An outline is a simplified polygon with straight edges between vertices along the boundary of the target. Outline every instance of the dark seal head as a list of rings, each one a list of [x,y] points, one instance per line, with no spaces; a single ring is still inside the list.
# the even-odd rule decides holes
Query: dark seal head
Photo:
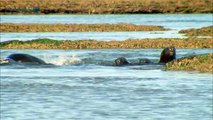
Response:
[[[114,61],[116,66],[128,65],[130,63],[125,59],[127,58],[121,57],[119,58],[118,58]]]
[[[176,59],[176,51],[175,47],[168,47],[164,48],[164,49],[161,53],[160,59],[159,63],[167,63],[175,59]]]
[[[42,64],[46,64],[44,61],[38,58],[28,54],[12,54],[7,57],[5,58],[11,61],[19,62],[23,63],[28,62],[29,63]]]

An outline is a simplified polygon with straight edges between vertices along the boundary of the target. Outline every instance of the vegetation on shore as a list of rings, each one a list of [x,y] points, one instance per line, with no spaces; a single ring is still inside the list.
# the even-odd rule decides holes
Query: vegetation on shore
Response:
[[[213,54],[212,53],[208,54],[195,56],[186,57],[175,60],[166,64],[166,69],[171,70],[183,70],[190,71],[194,70],[202,72],[206,72],[213,73]]]
[[[206,26],[208,27],[197,28],[199,29],[194,29],[180,30],[179,33],[183,33],[187,35],[188,36],[209,36],[213,37],[213,26]]]
[[[99,32],[105,32],[124,31],[158,31],[169,30],[161,26],[146,25],[142,25],[126,24],[125,23],[119,24],[23,24],[5,23],[1,23],[0,28],[1,26],[0,32],[86,32],[90,31]]]
[[[159,38],[155,38],[157,39],[130,39],[123,41],[106,41],[86,40],[79,40],[75,41],[67,40],[57,41],[59,40],[43,39],[39,39],[28,41],[20,41],[16,40],[3,42],[0,42],[0,48],[3,49],[130,49],[151,48],[163,48],[166,46],[174,46],[177,48],[213,48],[213,39],[211,38],[189,38],[183,39],[175,38],[163,38],[165,39]]]
[[[2,14],[6,14],[10,13],[15,14],[19,13],[32,14],[33,10],[33,9],[36,5],[36,10],[37,10],[39,14],[55,14],[53,13],[62,14],[74,14],[72,13],[79,14],[111,14],[136,13],[213,13],[212,5],[212,1],[210,0],[59,0],[11,0],[1,0],[0,13]]]

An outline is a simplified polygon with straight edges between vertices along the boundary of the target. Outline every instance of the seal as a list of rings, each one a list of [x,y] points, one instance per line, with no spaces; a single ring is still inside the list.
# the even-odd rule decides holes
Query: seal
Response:
[[[116,59],[114,62],[116,66],[131,65],[154,65],[161,64],[165,64],[175,59],[176,59],[176,51],[175,47],[172,46],[164,48],[162,52],[161,51],[160,60],[158,63],[154,63],[149,60],[150,59],[144,58],[139,59],[139,63],[129,63],[126,58],[122,57]]]
[[[116,66],[120,66],[127,65],[130,63],[125,59],[127,58],[121,57],[119,58],[118,58],[114,61]]]
[[[28,54],[24,54],[18,53],[16,54],[12,54],[7,57],[6,56],[5,62],[6,60],[9,62],[15,63],[13,62],[27,63],[42,64],[46,64],[44,61],[38,58]]]
[[[164,48],[162,52],[161,51],[160,59],[159,63],[163,63],[164,64],[169,62],[175,59],[176,59],[176,51],[175,47],[169,46],[171,47],[168,47]]]

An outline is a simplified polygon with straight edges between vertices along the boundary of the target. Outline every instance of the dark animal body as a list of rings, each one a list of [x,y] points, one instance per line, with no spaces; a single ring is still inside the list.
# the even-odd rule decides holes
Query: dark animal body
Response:
[[[175,59],[176,59],[176,51],[175,47],[168,47],[164,48],[164,49],[161,53],[160,59],[159,63],[167,63]]]
[[[161,53],[160,60],[158,64],[161,63],[159,64],[165,64],[175,59],[176,59],[176,51],[175,47],[166,47],[166,49],[165,47]],[[152,63],[149,59],[143,58],[144,59],[139,59],[139,63],[135,64],[129,63],[126,58],[122,57],[121,57],[119,58],[118,58],[114,61],[116,66],[131,65],[143,65],[152,64],[150,65],[155,64],[156,64],[158,63]]]
[[[12,60],[16,62],[27,63],[28,62],[29,63],[42,64],[46,64],[44,61],[38,58],[31,55],[25,54],[13,54],[9,55],[6,59],[8,59],[10,62]]]
[[[127,58],[121,57],[119,58],[118,58],[114,61],[116,66],[127,65],[130,63],[125,59]]]

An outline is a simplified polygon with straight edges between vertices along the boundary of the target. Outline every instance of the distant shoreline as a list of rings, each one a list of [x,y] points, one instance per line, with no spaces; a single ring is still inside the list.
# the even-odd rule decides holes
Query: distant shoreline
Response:
[[[149,25],[139,25],[123,23],[121,24],[24,24],[6,23],[1,23],[1,27],[0,32],[109,32],[128,31],[161,31],[170,30],[166,28],[165,28],[161,26]]]
[[[182,39],[176,38],[166,38],[146,39],[130,39],[123,41],[107,41],[87,40],[74,40],[76,41],[68,40],[63,40],[43,39],[39,39],[26,41],[12,40],[13,41],[0,42],[0,48],[3,49],[134,49],[159,48],[163,48],[166,46],[173,46],[177,48],[213,48],[213,38],[197,38],[191,37],[193,38],[186,38]]]
[[[139,25],[123,23],[117,24],[29,24],[9,23],[1,23],[0,28],[1,26],[0,32],[4,33],[17,32],[42,32],[113,32],[139,31],[167,31],[171,29],[165,28],[163,26],[151,25]],[[184,29],[179,31],[180,34],[184,34],[189,37],[206,36],[212,37],[213,33],[213,26],[208,26],[204,27],[195,29]]]
[[[13,0],[12,2],[7,0],[1,0],[0,14],[21,14],[19,13],[26,14],[154,14],[177,13],[213,13],[212,5],[212,1],[210,0],[180,0],[176,1],[172,0],[103,0],[99,1],[95,0],[60,0],[62,1],[54,0],[44,0],[46,1],[36,0],[31,1],[23,0]]]

